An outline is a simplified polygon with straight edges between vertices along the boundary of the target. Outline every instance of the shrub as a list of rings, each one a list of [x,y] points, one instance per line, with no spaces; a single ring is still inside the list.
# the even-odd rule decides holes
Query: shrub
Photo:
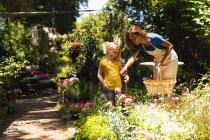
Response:
[[[88,116],[86,122],[81,126],[80,131],[76,134],[75,139],[78,140],[93,140],[104,139],[113,140],[117,140],[115,135],[113,131],[111,131],[108,121],[108,118],[106,116],[100,115],[94,115],[92,116]]]

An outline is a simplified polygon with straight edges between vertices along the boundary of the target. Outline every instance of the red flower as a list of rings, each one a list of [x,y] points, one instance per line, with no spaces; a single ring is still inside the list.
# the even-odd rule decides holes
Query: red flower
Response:
[[[77,49],[82,49],[84,46],[79,42],[71,42],[69,47],[68,45],[68,48],[72,49],[73,48],[74,49],[79,48]]]
[[[37,75],[42,73],[41,72],[37,70],[31,70],[31,74],[33,75]]]
[[[40,78],[48,78],[50,76],[47,74],[40,73],[42,74],[36,75]]]

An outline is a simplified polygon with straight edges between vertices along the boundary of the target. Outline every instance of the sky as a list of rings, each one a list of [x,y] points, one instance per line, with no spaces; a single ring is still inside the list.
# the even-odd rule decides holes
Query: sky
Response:
[[[99,10],[103,8],[108,0],[88,0],[88,7],[86,9],[83,7],[82,6],[80,10]],[[79,13],[83,15],[80,16],[85,16],[89,14],[90,12],[81,12]],[[79,21],[82,19],[80,18],[76,19]],[[95,12],[91,12],[92,13],[96,13],[98,11],[93,11]]]

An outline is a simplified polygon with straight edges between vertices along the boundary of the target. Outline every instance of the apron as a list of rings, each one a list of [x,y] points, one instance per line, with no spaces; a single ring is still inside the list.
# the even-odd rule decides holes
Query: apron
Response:
[[[163,63],[161,69],[161,79],[163,80],[168,79],[172,79],[176,80],[177,73],[178,67],[178,58],[176,52],[172,49],[171,51],[166,58]],[[154,56],[154,60],[153,73],[153,79],[157,79],[158,73],[158,69],[156,68],[158,64],[162,59],[165,54],[165,51],[167,50],[163,50],[156,48],[153,44],[152,46],[156,49],[153,51],[146,51],[145,47],[142,45],[145,51],[149,54],[153,56]]]

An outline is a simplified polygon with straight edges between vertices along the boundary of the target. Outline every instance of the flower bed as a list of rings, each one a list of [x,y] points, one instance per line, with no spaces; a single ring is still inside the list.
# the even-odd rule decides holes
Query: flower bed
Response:
[[[77,122],[78,129],[78,133],[75,134],[75,138],[84,138],[88,140],[94,137],[96,139],[103,139],[105,135],[112,137],[113,140],[124,139],[167,139],[171,140],[176,139],[208,139],[210,133],[209,129],[210,123],[210,104],[209,100],[210,95],[206,93],[201,96],[193,95],[193,91],[192,94],[184,94],[180,96],[176,95],[170,96],[164,98],[160,96],[153,99],[149,98],[145,103],[136,102],[131,106],[122,106],[122,104],[119,104],[115,107],[111,107],[107,108],[104,94],[100,94],[99,99],[94,110],[92,109],[87,109],[80,112],[80,118]],[[92,128],[96,128],[99,126],[103,126],[106,125],[106,128],[100,128],[100,132],[92,130]],[[104,121],[98,121],[95,123],[97,116],[104,117]],[[209,88],[207,86],[205,90],[206,92]]]

